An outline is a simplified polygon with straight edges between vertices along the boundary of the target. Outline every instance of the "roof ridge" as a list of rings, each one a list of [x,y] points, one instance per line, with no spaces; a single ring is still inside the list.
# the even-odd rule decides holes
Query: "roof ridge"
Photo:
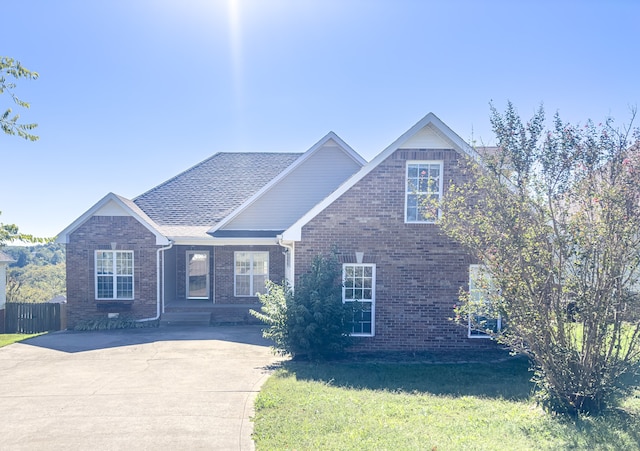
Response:
[[[134,197],[131,201],[135,203],[140,198],[166,185],[201,166],[217,157],[224,154],[227,155],[281,155],[288,154],[301,156],[304,153],[296,152],[263,152],[255,151],[251,152],[237,151],[219,151],[206,158],[159,184]]]
[[[193,170],[197,167],[211,160],[223,152],[217,152],[209,157],[201,161],[181,172],[159,184],[140,194],[132,199],[131,200],[135,203],[138,199],[147,194],[160,188],[161,187],[166,185],[172,181],[185,174]]]

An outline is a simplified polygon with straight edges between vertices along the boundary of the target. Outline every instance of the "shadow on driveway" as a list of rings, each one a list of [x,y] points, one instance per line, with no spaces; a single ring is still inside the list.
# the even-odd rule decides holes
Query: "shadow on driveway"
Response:
[[[148,450],[165,449],[240,451],[253,451],[251,419],[255,397],[278,360],[268,348],[269,343],[262,339],[260,326],[225,326],[221,327],[176,327],[86,332],[57,332],[36,337],[0,348],[0,417],[2,421],[1,449],[14,450],[86,449]]]
[[[22,341],[23,344],[55,350],[68,353],[75,353],[110,348],[121,347],[165,341],[212,340],[222,341],[268,347],[271,343],[262,337],[262,326],[255,326],[216,326],[180,327],[176,326],[155,328],[131,329],[100,331],[62,331],[45,334]]]

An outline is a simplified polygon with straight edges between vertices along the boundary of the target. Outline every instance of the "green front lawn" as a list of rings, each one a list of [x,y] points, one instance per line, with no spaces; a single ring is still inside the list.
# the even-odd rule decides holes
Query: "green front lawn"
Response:
[[[18,342],[41,334],[0,334],[0,347],[6,346],[13,343]]]
[[[451,364],[360,362],[322,363],[288,362],[267,381],[257,399],[254,436],[258,450],[481,450],[600,449],[605,450],[640,449],[640,390],[619,409],[602,418],[582,418],[572,421],[545,414],[531,398],[532,386],[529,381],[528,362],[523,359],[510,359],[503,362]]]

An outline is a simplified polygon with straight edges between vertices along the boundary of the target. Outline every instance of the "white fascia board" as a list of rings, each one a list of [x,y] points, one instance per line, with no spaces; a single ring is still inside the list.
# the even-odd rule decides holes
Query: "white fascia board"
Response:
[[[283,232],[282,239],[286,241],[301,241],[301,235],[302,227],[352,187],[385,160],[394,152],[399,149],[413,136],[425,127],[431,124],[434,128],[442,137],[451,142],[452,146],[457,150],[464,153],[477,160],[478,156],[474,149],[470,146],[443,122],[434,114],[430,112],[369,162],[326,198],[315,206],[302,217]]]
[[[171,241],[159,232],[150,222],[135,211],[119,196],[113,193],[109,193],[62,231],[58,235],[56,239],[56,243],[65,244],[69,243],[69,235],[89,219],[104,206],[111,201],[115,202],[118,206],[127,212],[128,214],[139,222],[156,237],[156,245],[168,245]]]
[[[199,246],[250,246],[254,245],[257,246],[278,245],[278,240],[276,237],[262,238],[218,238],[212,237],[208,239],[206,238],[186,237],[172,236],[168,238],[176,245]]]
[[[329,141],[333,139],[343,151],[343,152],[355,161],[361,166],[367,163],[361,156],[333,132],[328,133],[284,170],[257,192],[243,203],[226,217],[208,230],[208,233],[212,233],[223,228],[234,219],[245,209],[254,203],[281,180],[296,169]]]

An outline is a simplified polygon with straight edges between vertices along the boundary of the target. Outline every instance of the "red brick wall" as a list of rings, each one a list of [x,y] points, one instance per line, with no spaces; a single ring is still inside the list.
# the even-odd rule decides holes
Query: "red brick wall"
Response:
[[[368,351],[394,350],[405,351],[459,349],[492,346],[489,340],[467,338],[467,330],[451,321],[453,307],[458,301],[459,289],[467,286],[470,258],[460,246],[450,240],[433,224],[404,224],[406,160],[439,160],[444,162],[444,191],[448,188],[450,180],[461,180],[463,175],[460,169],[461,157],[453,150],[400,150],[395,152],[303,228],[301,242],[296,244],[296,276],[307,270],[314,256],[328,253],[335,247],[343,262],[355,262],[355,252],[364,252],[364,263],[376,263],[376,308],[375,337],[358,337],[355,350]]]
[[[155,244],[155,236],[133,218],[121,216],[97,216],[91,218],[70,235],[66,253],[67,287],[67,326],[72,329],[81,320],[107,316],[107,311],[98,310],[98,304],[106,301],[97,301],[95,295],[95,250],[110,250],[112,241],[116,243],[116,250],[134,250],[134,299],[129,311],[122,302],[122,309],[112,305],[108,310],[115,311],[123,311],[123,314],[139,319],[156,316],[157,279],[156,274],[156,250],[160,247]]]

